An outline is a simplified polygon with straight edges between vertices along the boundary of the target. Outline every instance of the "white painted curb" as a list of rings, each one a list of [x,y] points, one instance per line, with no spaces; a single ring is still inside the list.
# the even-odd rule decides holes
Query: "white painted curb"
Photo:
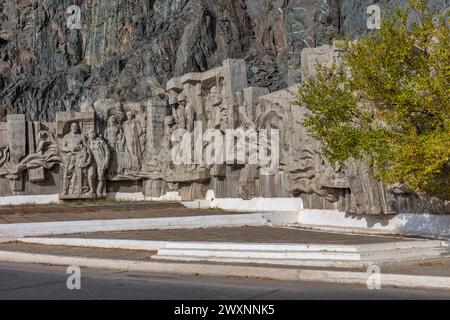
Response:
[[[8,241],[3,241],[3,243],[7,242],[16,241],[21,243],[55,246],[81,247],[86,248],[113,249],[147,251],[155,251],[167,247],[167,241],[152,241],[117,239],[95,239],[73,238],[20,238]]]
[[[65,234],[103,232],[150,230],[181,229],[195,229],[236,227],[253,226],[285,226],[298,221],[298,214],[279,212],[281,213],[261,213],[239,214],[172,217],[140,219],[121,219],[99,220],[72,221],[6,224],[0,224],[0,238],[17,238],[41,236]]]
[[[61,203],[60,199],[58,194],[50,194],[48,195],[32,195],[12,196],[0,197],[0,205],[12,205],[43,204],[57,204]],[[120,201],[158,201],[162,202],[167,201],[174,201],[181,202],[181,197],[178,192],[170,192],[160,197],[146,197],[142,192],[130,193],[117,192],[115,193],[108,193],[106,198],[109,200]]]
[[[35,254],[16,252],[0,251],[0,261],[18,263],[46,264],[64,266],[68,266],[75,265],[79,267],[134,272],[212,276],[228,276],[250,278],[259,278],[276,280],[297,281],[306,281],[348,284],[366,285],[370,274],[361,272],[346,272],[322,270],[305,270],[294,268],[277,268],[250,266],[217,265],[205,264],[173,263],[148,262],[123,260],[85,258]],[[391,274],[381,274],[381,286],[411,288],[438,289],[450,290],[450,277],[443,277]]]
[[[64,234],[83,233],[125,231],[138,230],[173,229],[197,229],[227,227],[258,226],[268,226],[273,225],[261,214],[217,215],[161,218],[135,219],[88,220],[82,221],[47,222],[33,223],[4,224],[0,224],[0,238],[15,238]]]

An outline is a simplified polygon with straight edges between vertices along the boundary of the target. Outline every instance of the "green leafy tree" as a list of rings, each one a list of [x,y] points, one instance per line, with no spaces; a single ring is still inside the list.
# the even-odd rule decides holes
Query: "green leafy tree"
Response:
[[[369,159],[374,177],[389,183],[403,183],[409,189],[450,200],[450,38],[449,25],[445,18],[433,19],[433,15],[426,13],[426,1],[410,1],[410,5],[396,13],[393,18],[384,17],[381,29],[355,42],[342,41],[342,63],[328,68],[319,66],[317,75],[306,80],[299,90],[296,104],[307,107],[310,111],[303,124],[314,138],[322,142],[322,154],[332,161],[337,161],[344,165],[349,158]],[[411,23],[411,12],[417,18]]]

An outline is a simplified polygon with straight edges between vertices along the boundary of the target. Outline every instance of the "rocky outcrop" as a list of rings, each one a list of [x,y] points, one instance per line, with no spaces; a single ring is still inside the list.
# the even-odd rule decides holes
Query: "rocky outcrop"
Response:
[[[358,36],[365,33],[366,7],[373,2],[369,0],[113,0],[0,0],[0,116],[4,117],[9,112],[24,113],[29,120],[54,120],[57,111],[78,110],[82,101],[112,98],[122,101],[142,101],[159,92],[159,87],[171,78],[189,72],[202,72],[220,65],[225,58],[238,58],[247,60],[249,83],[274,90],[283,88],[300,80],[300,53],[303,48],[327,43],[339,36]],[[67,26],[67,8],[75,3],[82,9],[81,30],[70,30]],[[431,10],[439,12],[448,6],[448,0],[429,0]],[[395,6],[406,2],[399,0],[379,1],[385,10],[390,10]]]

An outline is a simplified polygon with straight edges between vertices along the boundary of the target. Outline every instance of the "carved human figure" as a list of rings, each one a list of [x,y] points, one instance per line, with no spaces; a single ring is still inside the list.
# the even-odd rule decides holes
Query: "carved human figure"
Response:
[[[308,194],[316,194],[323,197],[332,203],[337,200],[334,195],[327,191],[322,185],[323,178],[317,170],[317,164],[320,160],[320,156],[315,151],[315,146],[310,144],[302,146],[302,150],[295,150],[293,149],[289,150],[289,157],[287,165],[286,163],[288,188],[289,192],[297,196],[303,193]]]
[[[107,144],[101,137],[96,135],[95,131],[90,131],[88,135],[88,143],[94,160],[89,168],[88,173],[88,177],[89,195],[95,195],[99,197],[106,197],[106,178],[105,174],[109,167],[110,161],[110,150]]]
[[[186,128],[185,108],[186,102],[185,103],[186,98],[185,95],[181,94],[176,97],[176,101],[172,105],[172,115],[174,119],[175,123],[177,123],[180,128]]]
[[[123,130],[125,141],[126,150],[130,158],[128,169],[132,171],[138,171],[140,168],[142,160],[141,158],[143,154],[142,150],[143,150],[141,143],[141,137],[144,133],[144,132],[139,121],[136,120],[135,114],[132,110],[126,113],[127,120],[123,124]]]
[[[64,154],[63,165],[63,186],[62,195],[65,196],[70,194],[80,196],[83,191],[83,172],[89,165],[91,161],[91,155],[84,135],[80,133],[80,128],[78,123],[74,122],[71,126],[71,132],[63,137],[60,147],[60,151]]]
[[[173,173],[173,163],[171,157],[172,143],[171,138],[173,132],[177,126],[177,125],[173,116],[167,116],[164,121],[164,136],[161,145],[161,149],[158,158],[159,165],[163,176],[167,178]]]
[[[227,114],[226,109],[223,105],[223,99],[220,95],[217,87],[213,86],[210,90],[208,97],[207,106],[207,119],[208,129],[226,129],[225,127]]]
[[[49,132],[45,130],[41,130],[38,134],[37,144],[36,153],[43,154],[44,154],[50,150],[55,154],[57,153],[57,148],[54,141],[52,136]]]
[[[147,119],[148,115],[144,106],[145,105],[141,105],[139,109],[139,111],[136,115],[136,120],[140,125],[142,132],[140,136],[140,144],[141,146],[145,146],[146,142]]]
[[[242,127],[247,130],[250,129],[256,129],[256,125],[249,114],[247,110],[247,106],[244,99],[243,94],[240,90],[235,93],[235,98],[238,109],[240,123],[240,127]]]
[[[122,174],[125,169],[126,165],[125,157],[126,153],[125,142],[123,131],[119,120],[117,116],[112,116],[108,119],[107,126],[105,133],[105,138],[111,150],[110,161],[110,175],[114,177],[117,173]]]
[[[256,195],[255,184],[255,177],[252,176],[252,172],[255,166],[248,163],[241,169],[239,180],[239,187],[238,194],[241,198],[245,200],[249,200]],[[253,130],[256,134],[256,125],[250,117],[248,113],[247,108],[242,91],[236,91],[235,94],[235,102],[237,109],[239,117],[239,128],[246,130]],[[246,159],[249,159],[249,151],[251,148],[250,143],[258,143],[255,141],[251,141],[246,138],[244,149],[246,155]]]
[[[107,127],[105,131],[105,138],[108,144],[113,150],[118,149],[119,149],[119,141],[121,140],[122,136],[122,132],[120,124],[116,116],[112,116],[108,119],[107,123]]]
[[[193,101],[188,97],[186,97],[186,105],[185,109],[186,119],[186,129],[190,132],[192,132],[194,129],[194,123],[197,113],[195,109]]]

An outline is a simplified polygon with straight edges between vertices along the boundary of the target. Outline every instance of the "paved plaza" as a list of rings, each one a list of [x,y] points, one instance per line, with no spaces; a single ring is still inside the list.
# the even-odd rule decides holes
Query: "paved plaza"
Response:
[[[94,220],[121,219],[136,219],[166,217],[176,217],[206,215],[218,215],[235,214],[235,212],[211,209],[198,209],[194,210],[188,209],[179,203],[171,202],[157,203],[159,202],[123,202],[95,201],[91,203],[87,202],[80,202],[80,204],[44,205],[1,206],[0,207],[0,224],[44,222]]]
[[[115,232],[105,232],[63,235],[55,235],[51,237],[83,238],[90,239],[122,239],[137,240],[160,241],[223,242],[275,243],[286,243],[337,244],[360,244],[383,243],[411,240],[411,238],[388,236],[375,236],[311,231],[298,228],[280,227],[241,227],[239,228],[219,228],[203,229],[181,230],[151,230],[137,231]]]

